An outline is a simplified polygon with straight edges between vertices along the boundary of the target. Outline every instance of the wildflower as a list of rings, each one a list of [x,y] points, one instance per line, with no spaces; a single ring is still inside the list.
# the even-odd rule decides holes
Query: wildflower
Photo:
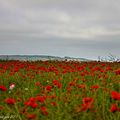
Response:
[[[116,100],[120,100],[120,94],[118,92],[114,91],[112,91],[111,94],[112,99]]]
[[[78,88],[83,88],[84,89],[86,87],[85,84],[78,84]]]
[[[94,102],[93,98],[89,98],[87,97],[83,99],[83,103],[85,104],[89,104]]]
[[[38,104],[34,102],[30,101],[26,101],[23,103],[27,106],[29,106],[33,108],[37,108],[38,106]]]
[[[16,102],[17,101],[13,98],[8,98],[4,101],[8,104],[14,105]]]
[[[45,106],[43,106],[42,108],[41,106],[41,111],[46,111],[47,110]]]
[[[7,91],[7,88],[5,86],[1,85],[0,86],[0,90],[3,91]]]
[[[42,114],[47,116],[48,115],[47,108],[44,106],[42,106],[41,109]]]
[[[57,79],[56,81],[55,79],[53,82],[54,85],[57,85],[58,83]]]
[[[112,105],[110,109],[110,112],[114,112],[113,113],[117,111],[118,109],[117,105],[115,104],[117,103],[113,104]]]
[[[33,108],[37,108],[38,106],[39,105],[35,102],[36,100],[36,98],[32,97],[30,98],[29,99],[29,100],[24,102],[25,105],[28,106],[32,107]]]
[[[116,75],[120,75],[120,69],[119,69],[115,71]]]
[[[16,66],[13,71],[16,72],[20,71],[19,70],[18,66],[17,68]]]
[[[81,111],[84,111],[89,110],[93,108],[93,105],[87,104],[82,104],[81,107],[82,105]]]
[[[87,97],[83,99],[83,104],[80,106],[82,106],[81,111],[89,110],[93,108],[93,102],[94,102],[93,98],[89,98]]]
[[[72,82],[69,82],[69,86],[75,86],[75,82],[74,81],[70,81]]]
[[[62,86],[62,85],[59,81],[55,80],[54,79],[53,84],[59,88],[63,87]]]
[[[69,93],[73,90],[72,89],[71,87],[68,87],[67,90]]]
[[[98,85],[94,85],[90,87],[93,89],[97,89],[101,87]]]
[[[38,96],[37,95],[36,100],[42,103],[44,103],[44,102],[46,98],[45,96]]]
[[[41,83],[40,82],[36,82],[35,85],[36,86],[41,86]]]
[[[57,86],[59,88],[61,88],[62,87],[61,83],[58,83]]]
[[[16,86],[15,84],[11,84],[9,87],[10,91],[11,90]]]
[[[56,102],[51,102],[52,107],[53,106],[56,106]]]
[[[35,102],[36,98],[35,97],[31,97],[30,99],[29,97],[29,101],[34,102]]]
[[[32,108],[37,108],[38,106],[38,104],[34,102],[31,102],[30,105]]]
[[[26,117],[31,120],[31,119],[35,119],[36,118],[36,114],[28,114]]]
[[[51,85],[47,85],[46,88],[46,90],[51,91],[52,87]]]

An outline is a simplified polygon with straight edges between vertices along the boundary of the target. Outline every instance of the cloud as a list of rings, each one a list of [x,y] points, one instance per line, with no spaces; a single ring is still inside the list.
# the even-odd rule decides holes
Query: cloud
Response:
[[[95,57],[98,53],[99,55],[105,54],[109,51],[113,52],[118,54],[120,33],[120,23],[119,25],[120,17],[120,13],[119,15],[120,7],[119,8],[120,0],[115,1],[113,0],[100,0],[102,1],[96,0],[57,0],[19,0],[21,1],[15,0],[5,0],[0,2],[0,54],[12,54],[16,51],[16,55],[21,53],[23,54],[34,53],[41,53],[38,48],[42,48],[42,53],[49,54],[54,54],[63,55],[64,52],[65,54],[75,56],[79,55],[79,51],[84,51],[85,56],[91,56]],[[24,53],[27,46],[32,48]],[[14,45],[19,46],[19,50],[13,47]],[[96,51],[91,54],[93,50]],[[5,46],[7,43],[7,47]]]

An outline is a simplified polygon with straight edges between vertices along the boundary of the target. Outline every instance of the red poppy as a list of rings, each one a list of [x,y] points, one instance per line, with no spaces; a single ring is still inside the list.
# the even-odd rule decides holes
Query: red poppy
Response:
[[[37,108],[38,106],[38,104],[34,102],[31,102],[30,106],[33,108]]]
[[[81,111],[89,110],[93,108],[93,102],[94,102],[93,98],[89,98],[87,97],[83,99],[83,103],[82,106]]]
[[[93,89],[97,89],[101,87],[98,85],[94,85],[90,87]]]
[[[41,86],[41,83],[40,82],[36,82],[35,85],[36,86]]]
[[[0,86],[0,90],[3,91],[7,91],[7,88],[5,86],[1,85]]]
[[[42,106],[41,109],[42,114],[47,116],[48,115],[47,108],[44,106]]]
[[[37,95],[36,100],[42,103],[44,103],[44,102],[46,98],[45,96],[38,96]]]
[[[72,82],[69,82],[69,86],[75,86],[75,82],[74,81],[70,81]]]
[[[112,105],[110,109],[110,112],[114,112],[113,113],[117,111],[118,110],[118,106],[115,104],[117,103],[113,104]]]
[[[81,107],[82,105],[81,111],[84,111],[89,110],[93,108],[93,105],[87,104],[82,104]]]
[[[119,69],[115,71],[116,75],[120,75],[120,69]]]
[[[46,88],[46,90],[51,91],[52,87],[51,85],[47,85]]]
[[[85,84],[78,84],[78,88],[83,88],[84,89],[85,88]]]
[[[29,114],[28,113],[27,118],[31,120],[31,119],[35,119],[36,118],[36,114]]]
[[[13,98],[8,98],[4,101],[8,104],[14,105],[16,102],[17,101]]]
[[[51,102],[51,105],[56,106],[56,102]]]
[[[31,106],[33,108],[37,108],[38,106],[38,104],[34,102],[30,101],[26,101],[23,103],[27,106]]]
[[[19,70],[18,66],[17,68],[16,66],[13,71],[16,72],[20,71]]]
[[[24,102],[25,105],[27,106],[31,106],[33,108],[37,108],[38,106],[39,105],[35,102],[36,100],[36,98],[32,97],[30,98],[29,99],[29,100]]]
[[[62,85],[59,81],[55,80],[53,80],[53,84],[59,88],[63,87],[62,86]]]
[[[46,111],[47,110],[45,106],[42,106],[41,109],[41,111]]]
[[[114,91],[111,92],[111,97],[115,100],[120,100],[120,94],[118,92]]]
[[[58,81],[57,80],[53,80],[53,84],[56,85],[58,84]]]
[[[60,84],[59,82],[57,85],[58,88],[61,88],[62,86],[61,82]]]
[[[93,98],[89,98],[87,97],[83,99],[83,103],[85,104],[89,104],[94,102]]]
[[[36,101],[36,98],[35,97],[31,97],[30,99],[29,97],[29,101],[34,102]]]

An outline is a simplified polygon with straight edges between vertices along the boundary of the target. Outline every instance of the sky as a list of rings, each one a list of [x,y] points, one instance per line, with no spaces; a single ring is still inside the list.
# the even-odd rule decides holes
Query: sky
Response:
[[[77,57],[81,57],[85,58],[96,59],[100,56],[104,57],[110,53],[116,56],[120,57],[120,9],[119,4],[120,6],[120,0],[0,0],[0,55],[51,55],[65,57],[63,56]]]

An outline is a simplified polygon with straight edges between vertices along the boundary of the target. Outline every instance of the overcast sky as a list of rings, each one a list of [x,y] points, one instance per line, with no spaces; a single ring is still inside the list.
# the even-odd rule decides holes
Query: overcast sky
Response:
[[[106,56],[110,53],[117,56],[120,56],[120,0],[0,0],[0,54],[27,54],[47,55],[63,56],[80,57],[96,59],[99,56]]]

